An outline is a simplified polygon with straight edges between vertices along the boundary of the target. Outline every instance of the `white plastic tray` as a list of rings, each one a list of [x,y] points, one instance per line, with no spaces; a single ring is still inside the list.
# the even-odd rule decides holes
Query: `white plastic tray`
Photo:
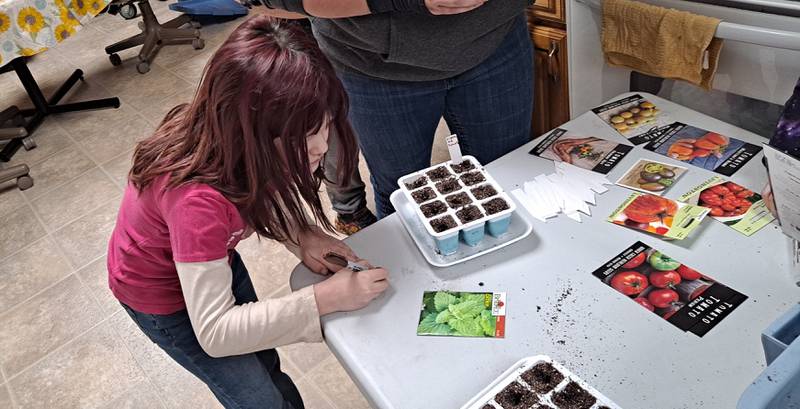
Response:
[[[432,265],[439,267],[448,267],[483,255],[507,246],[524,238],[532,232],[532,226],[527,217],[523,216],[523,206],[516,206],[516,210],[512,214],[508,232],[499,237],[494,237],[489,234],[485,235],[481,243],[473,247],[461,244],[455,253],[445,256],[437,253],[435,242],[422,223],[416,212],[416,206],[409,201],[401,190],[396,190],[390,197],[391,202],[398,214],[402,223],[426,260]]]
[[[605,406],[612,409],[621,409],[620,407],[561,365],[545,355],[538,355],[529,357],[523,358],[508,369],[481,391],[467,403],[460,408],[463,409],[480,409],[488,403],[492,408],[500,408],[500,405],[495,405],[493,399],[495,395],[501,391],[508,385],[515,381],[525,385],[527,384],[520,378],[520,375],[540,362],[547,362],[560,371],[564,376],[564,380],[551,391],[543,395],[543,400],[539,403],[545,403],[555,408],[556,406],[549,399],[555,391],[560,391],[571,381],[575,382],[587,391],[597,398],[597,402],[590,408],[595,409]]]

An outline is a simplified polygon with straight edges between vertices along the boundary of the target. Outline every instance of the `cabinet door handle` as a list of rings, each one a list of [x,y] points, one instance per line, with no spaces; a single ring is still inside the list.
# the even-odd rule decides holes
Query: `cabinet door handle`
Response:
[[[558,59],[559,48],[558,44],[555,40],[551,40],[549,49],[547,55],[547,65],[548,75],[552,78],[554,82],[559,82],[560,65]]]

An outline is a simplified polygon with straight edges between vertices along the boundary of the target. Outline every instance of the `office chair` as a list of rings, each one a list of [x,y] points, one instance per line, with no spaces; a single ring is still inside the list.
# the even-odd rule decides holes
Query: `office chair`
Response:
[[[104,48],[113,66],[118,66],[123,62],[117,52],[143,45],[138,55],[139,62],[136,67],[137,71],[141,74],[149,72],[151,64],[162,47],[166,45],[191,44],[197,50],[204,48],[204,40],[200,38],[200,25],[192,20],[188,15],[182,15],[163,24],[159,23],[150,5],[149,0],[113,0],[108,7],[108,14],[119,14],[126,19],[134,19],[140,12],[142,19],[138,26],[143,32]],[[179,28],[189,23],[190,28]]]
[[[24,121],[17,107],[13,106],[1,112],[0,113],[0,141],[22,140],[23,145],[28,149],[35,147],[35,143],[32,138],[28,137],[28,133],[24,127]],[[33,180],[29,175],[29,168],[26,164],[21,164],[0,170],[0,183],[4,183],[8,181],[15,180],[18,188],[25,191],[33,186]],[[4,125],[8,122],[10,126]]]

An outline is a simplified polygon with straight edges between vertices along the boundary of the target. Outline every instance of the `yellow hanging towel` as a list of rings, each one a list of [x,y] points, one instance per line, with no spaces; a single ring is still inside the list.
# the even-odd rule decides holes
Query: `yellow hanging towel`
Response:
[[[723,40],[713,37],[720,20],[687,12],[664,8],[628,0],[605,0],[603,4],[602,29],[602,46],[608,65],[625,67],[641,73],[657,77],[683,80],[706,89],[710,91],[716,70]]]

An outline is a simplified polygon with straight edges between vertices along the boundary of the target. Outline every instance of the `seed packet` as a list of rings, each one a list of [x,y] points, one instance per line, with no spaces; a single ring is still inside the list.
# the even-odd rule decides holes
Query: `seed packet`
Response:
[[[658,315],[680,329],[702,337],[745,301],[748,297],[683,264],[661,252],[641,242],[636,242],[598,269],[593,272],[594,276],[646,309]]]
[[[461,292],[439,291],[427,291],[423,294],[421,310],[417,331],[418,335],[503,338],[505,334],[506,296],[505,292]]]
[[[700,224],[710,210],[704,207],[677,202],[673,200],[650,194],[637,193],[633,194],[626,200],[611,214],[607,220],[612,223],[644,231],[664,238],[681,240],[689,236]]]
[[[575,135],[564,129],[557,128],[542,139],[529,153],[533,155],[559,162],[565,162],[581,168],[591,170],[603,174],[607,174],[632,150],[632,146],[615,142],[592,136],[583,136]]]
[[[750,236],[773,221],[774,217],[767,207],[761,195],[751,190],[717,176],[714,176],[681,196],[678,200],[682,202],[699,205],[710,209],[710,217],[725,224],[746,236]]]
[[[762,150],[762,147],[720,134],[681,123],[677,122],[658,130],[657,135],[645,148],[646,149],[683,162],[727,176],[731,176]]]
[[[684,167],[673,165],[651,160],[639,159],[615,184],[631,189],[655,195],[662,195],[688,170]]]
[[[638,94],[636,94],[609,103],[591,110],[606,123],[635,145],[643,144],[650,141],[657,135],[655,131],[673,122],[670,118],[655,105]]]

